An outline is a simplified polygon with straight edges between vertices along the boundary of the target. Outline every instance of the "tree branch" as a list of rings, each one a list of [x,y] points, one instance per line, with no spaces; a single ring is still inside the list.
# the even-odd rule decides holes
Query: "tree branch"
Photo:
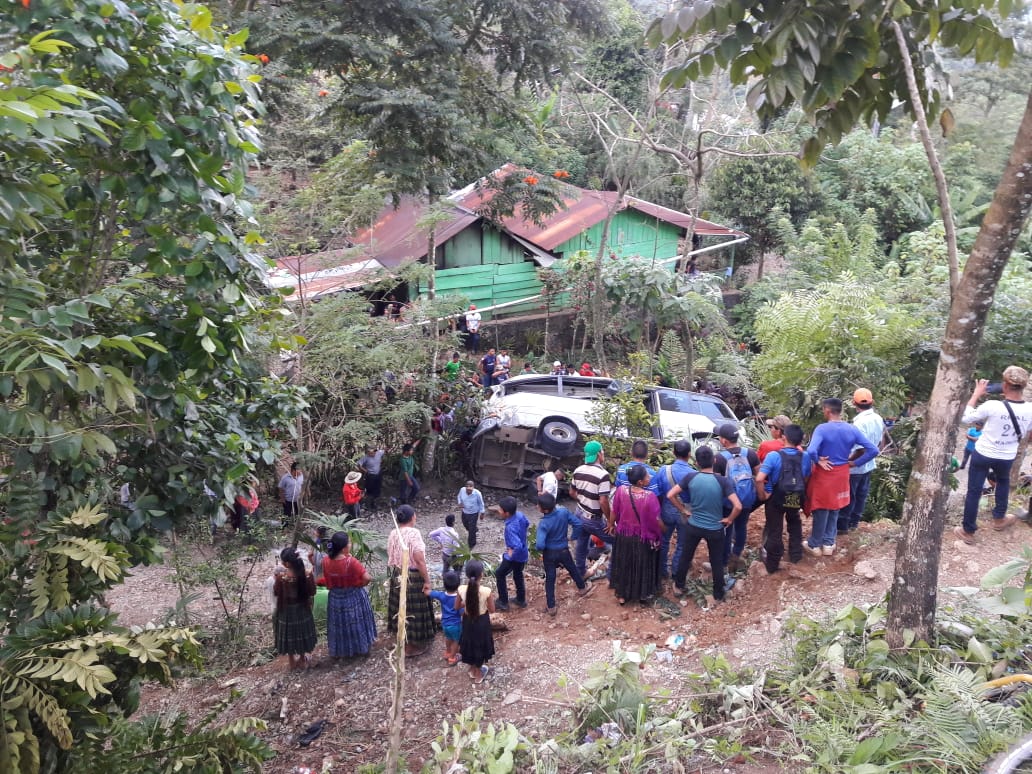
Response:
[[[906,77],[911,104],[920,137],[933,175],[945,233],[949,273],[951,298],[955,294],[959,280],[959,273],[955,222],[946,179],[933,144],[918,86],[909,50],[904,33],[898,22],[892,20],[891,24],[901,56],[901,61]]]

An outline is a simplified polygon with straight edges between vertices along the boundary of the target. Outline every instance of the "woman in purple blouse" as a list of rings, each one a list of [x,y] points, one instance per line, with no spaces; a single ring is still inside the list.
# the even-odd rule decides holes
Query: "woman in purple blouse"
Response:
[[[660,590],[660,572],[659,549],[663,528],[660,518],[660,504],[656,495],[646,489],[650,480],[650,474],[644,465],[634,465],[627,470],[628,485],[620,486],[613,497],[612,508],[616,521],[610,584],[621,605],[632,600],[647,604]]]

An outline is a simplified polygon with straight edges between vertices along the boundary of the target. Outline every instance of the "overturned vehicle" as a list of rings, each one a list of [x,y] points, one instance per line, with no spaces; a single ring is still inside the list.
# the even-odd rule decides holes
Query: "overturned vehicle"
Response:
[[[541,375],[519,375],[493,387],[485,403],[483,416],[472,438],[471,462],[480,485],[513,490],[526,489],[545,470],[570,469],[580,464],[586,435],[599,432],[597,421],[599,401],[629,389],[626,384],[608,377]],[[653,420],[651,431],[657,441],[672,441],[683,438],[697,440],[710,438],[721,424],[728,422],[738,424],[738,419],[724,401],[713,395],[655,386],[643,388],[643,401]]]

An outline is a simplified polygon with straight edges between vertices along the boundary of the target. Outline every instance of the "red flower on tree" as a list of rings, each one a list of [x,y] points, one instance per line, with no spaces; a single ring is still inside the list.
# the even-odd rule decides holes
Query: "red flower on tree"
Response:
[[[567,170],[561,169],[554,171],[553,176],[558,179],[566,179],[570,177],[570,173]]]
[[[329,94],[328,90],[323,89],[318,92],[318,96],[321,97],[325,97]]]
[[[538,183],[538,178],[530,175],[523,179],[523,182],[528,185],[533,186]]]
[[[268,55],[263,53],[263,54],[258,55],[258,59],[263,63],[261,64],[268,64],[270,60],[269,56]]]
[[[21,0],[21,3],[24,8],[28,9],[30,6],[30,0]]]

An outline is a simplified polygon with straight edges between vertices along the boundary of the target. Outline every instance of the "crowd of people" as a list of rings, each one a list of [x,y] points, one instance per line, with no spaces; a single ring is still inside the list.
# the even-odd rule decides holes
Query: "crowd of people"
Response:
[[[673,443],[674,460],[656,469],[648,464],[649,444],[639,440],[631,446],[631,458],[610,474],[603,445],[593,440],[585,444],[583,462],[567,477],[574,510],[558,504],[565,472],[548,470],[536,478],[538,516],[534,549],[540,552],[544,571],[544,614],[558,615],[556,588],[559,567],[566,570],[580,598],[605,579],[619,604],[650,604],[671,580],[675,594],[684,595],[698,544],[706,542],[714,603],[721,601],[735,583],[730,573],[742,567],[750,515],[762,508],[765,526],[758,553],[768,574],[779,572],[786,555],[789,562],[833,555],[842,537],[857,529],[863,516],[875,460],[886,443],[885,426],[869,389],[859,388],[852,394],[853,419],[847,422],[842,400],[827,397],[822,403],[823,419],[804,446],[804,429],[783,414],[766,420],[771,437],[752,450],[742,443],[738,425],[729,422],[714,428],[718,448],[681,439]],[[480,522],[491,509],[472,479],[457,491],[455,500],[466,536],[465,549],[453,514],[428,536],[442,548],[441,589],[434,589],[415,509],[407,503],[396,511],[397,527],[388,535],[388,630],[397,632],[401,598],[405,598],[406,653],[415,656],[427,651],[438,629],[433,604],[440,604],[446,663],[467,665],[471,681],[485,680],[494,651],[490,614],[529,607],[524,570],[530,558],[530,520],[513,496],[502,496],[494,508],[504,520],[504,549],[494,573],[494,592],[484,581],[485,565],[472,558]],[[974,543],[979,502],[987,474],[996,474],[992,528],[1005,531],[1016,521],[1008,511],[1009,477],[1020,439],[1032,430],[1032,405],[1021,400],[1029,373],[1011,365],[998,388],[1003,400],[981,401],[992,388],[986,380],[978,381],[962,419],[972,426],[962,465],[970,467],[963,524],[954,531],[961,540]],[[366,592],[369,574],[347,551],[347,533],[336,533],[318,574],[331,591],[328,621],[331,657],[367,653],[376,632]],[[277,583],[276,645],[297,666],[314,643],[314,630],[303,610],[316,582],[287,548]],[[605,569],[589,577],[588,557],[593,546],[609,546]],[[378,475],[382,453],[369,449],[360,466],[371,494],[371,469]],[[280,486],[286,516],[298,474],[294,468]],[[804,516],[809,516],[809,532],[804,535]],[[403,554],[407,551],[407,571],[403,577]],[[380,480],[375,480],[375,497],[380,495]]]

